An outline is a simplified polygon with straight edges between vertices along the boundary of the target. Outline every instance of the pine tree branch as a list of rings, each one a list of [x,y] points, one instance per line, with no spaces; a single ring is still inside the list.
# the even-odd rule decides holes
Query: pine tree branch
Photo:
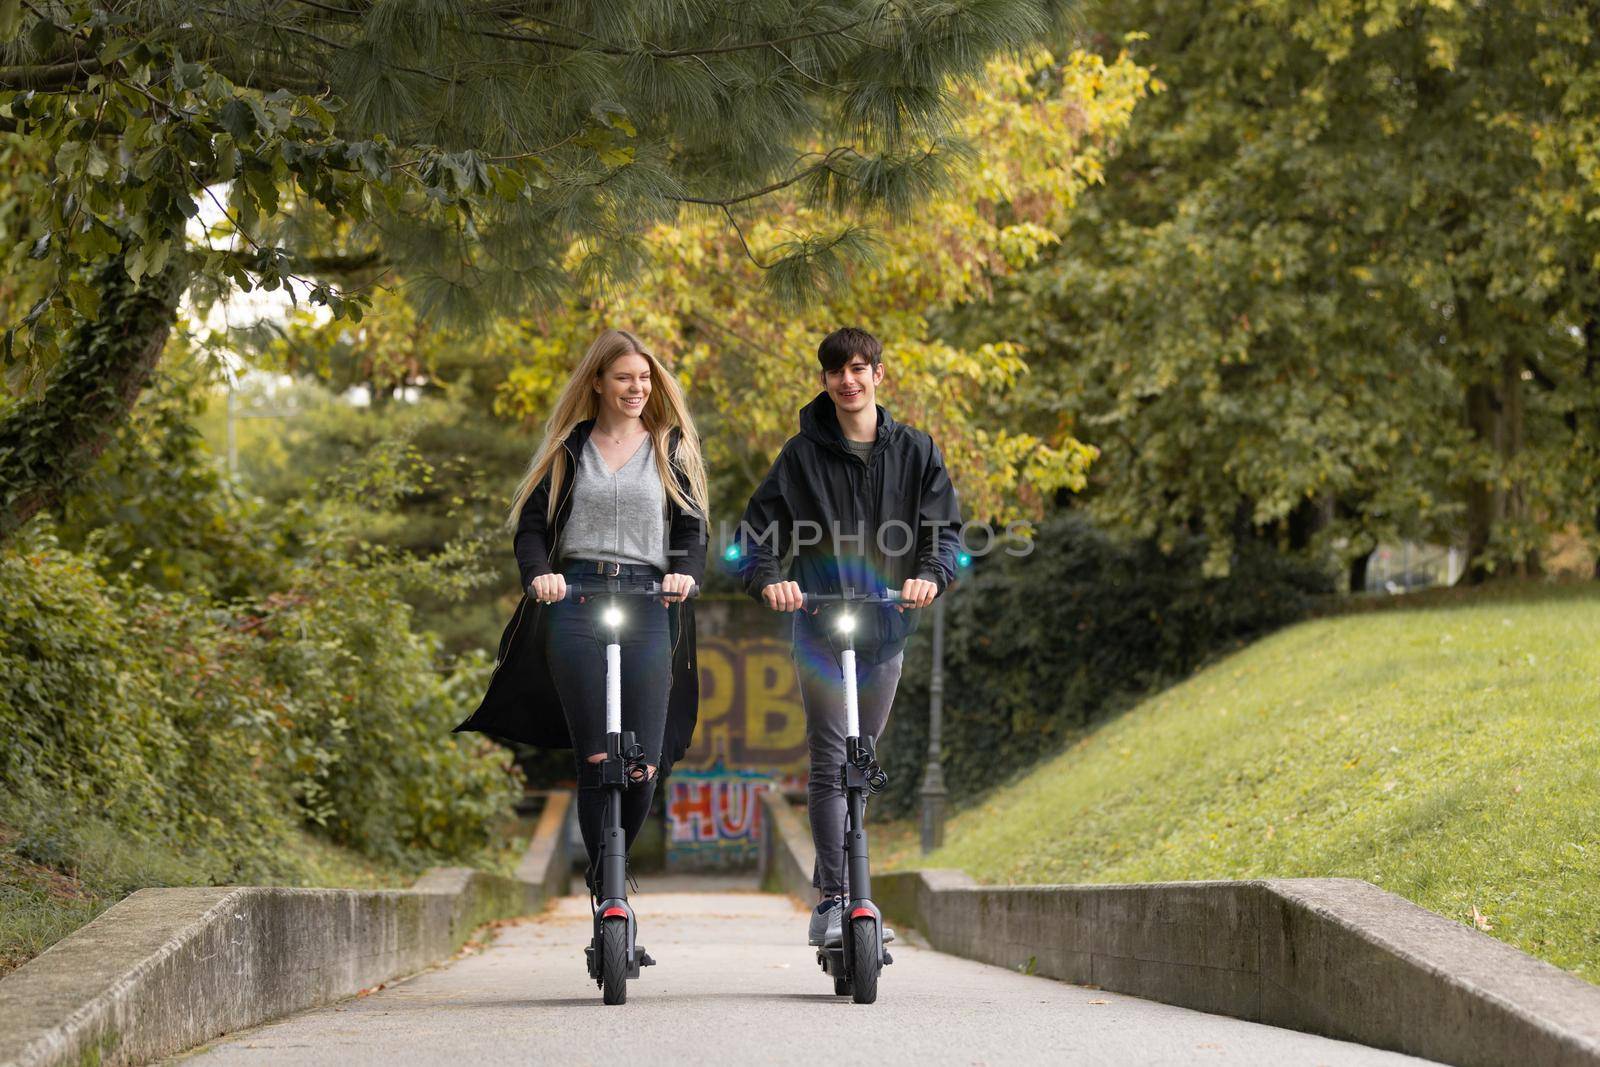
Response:
[[[723,208],[766,196],[790,186],[820,172],[827,171],[847,180],[852,177],[837,170],[832,165],[835,160],[855,151],[846,145],[830,150],[820,162],[799,172],[792,176],[759,189],[727,198],[704,198],[684,196],[673,196],[668,198],[678,202]]]
[[[724,205],[722,211],[736,234],[746,257],[758,268],[764,271],[770,269],[773,264],[762,262],[755,254],[748,243],[742,230],[731,210],[728,206]]]
[[[293,0],[298,4],[328,13],[344,16],[352,16],[358,19],[366,15],[368,11],[335,6],[318,2],[314,0]]]
[[[255,23],[260,27],[299,36],[314,41],[335,52],[342,52],[348,50],[348,45],[342,44],[303,28],[284,23],[263,19]],[[446,85],[457,85],[462,83],[455,80],[427,70],[398,64],[389,64],[393,69],[422,76]],[[226,13],[210,7],[200,7],[197,9],[220,18],[227,18]]]
[[[370,249],[362,252],[335,254],[305,255],[295,257],[293,264],[296,270],[318,275],[339,274],[350,274],[382,267],[387,268],[393,265],[379,249]]]
[[[108,69],[97,57],[44,65],[23,65],[0,68],[0,91],[21,91],[28,90],[48,92],[86,89],[89,77],[123,67],[119,62]],[[268,73],[258,70],[242,73],[221,60],[225,57],[201,56],[198,61],[209,64],[237,85],[268,91],[283,88],[298,93],[316,94],[326,88],[326,83],[294,79],[279,73]],[[2,129],[8,132],[16,132],[15,121],[8,119]]]
[[[79,61],[72,61],[53,64],[0,67],[0,90],[21,90],[52,91],[75,86],[103,68],[97,57]]]
[[[476,35],[501,40],[560,48],[573,51],[594,51],[609,55],[632,57],[642,56],[659,60],[726,54],[779,47],[801,41],[844,34],[869,20],[862,18],[841,26],[803,33],[781,38],[728,45],[672,49],[664,49],[647,44],[639,47],[626,47],[591,37],[589,44],[580,44],[545,36],[507,31],[479,30],[473,31]],[[543,24],[571,33],[579,32],[546,20],[535,19]]]

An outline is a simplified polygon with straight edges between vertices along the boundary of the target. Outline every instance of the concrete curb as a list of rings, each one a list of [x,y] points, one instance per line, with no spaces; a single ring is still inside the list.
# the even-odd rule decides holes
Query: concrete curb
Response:
[[[815,860],[815,852],[808,826],[803,824],[797,811],[776,791],[768,789],[759,794],[763,810],[763,829],[758,856],[758,882],[764,890],[789,894],[809,903],[815,904],[817,890],[812,883]]]
[[[568,869],[564,831],[571,794],[551,793],[515,879],[466,868],[431,868],[410,889],[377,891],[248,887],[144,889],[133,894],[0,981],[0,1065],[19,1067],[71,1064],[138,1064],[181,1051],[226,1033],[343,998],[446,959],[484,922],[538,911],[551,896],[564,892]]]
[[[918,930],[936,950],[1052,978],[1471,1067],[1501,1064],[1600,1065],[1600,988],[1483,934],[1357,879],[1306,879],[1106,885],[983,887],[960,871],[929,870],[874,875],[873,895],[888,918]],[[790,873],[796,852],[810,856],[810,836],[782,797],[768,794],[763,851],[776,885],[809,900],[809,866],[802,888]],[[774,839],[799,833],[799,844]]]

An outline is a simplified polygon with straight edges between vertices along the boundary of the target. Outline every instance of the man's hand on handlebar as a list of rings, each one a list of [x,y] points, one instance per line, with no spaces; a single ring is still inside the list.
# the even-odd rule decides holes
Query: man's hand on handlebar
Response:
[[[531,584],[531,591],[533,596],[542,603],[550,603],[564,599],[567,591],[565,577],[559,573],[551,573],[537,576]]]
[[[804,598],[798,582],[793,581],[783,581],[767,585],[762,590],[763,600],[768,607],[778,612],[790,612],[802,609]]]
[[[932,603],[938,594],[937,584],[926,579],[910,578],[904,584],[901,591],[901,603],[896,605],[897,611],[903,612],[908,609],[928,607]]]
[[[664,575],[660,582],[661,590],[665,595],[661,599],[661,604],[666,605],[683,599],[693,592],[695,585],[690,575],[679,573],[669,573]]]

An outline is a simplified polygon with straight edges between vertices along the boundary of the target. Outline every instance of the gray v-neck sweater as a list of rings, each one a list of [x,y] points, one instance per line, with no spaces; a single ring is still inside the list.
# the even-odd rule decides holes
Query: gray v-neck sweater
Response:
[[[567,559],[601,560],[615,563],[653,565],[666,572],[668,564],[665,496],[653,455],[652,441],[648,434],[633,454],[615,474],[609,470],[592,436],[580,454],[568,520],[563,530],[563,556]]]

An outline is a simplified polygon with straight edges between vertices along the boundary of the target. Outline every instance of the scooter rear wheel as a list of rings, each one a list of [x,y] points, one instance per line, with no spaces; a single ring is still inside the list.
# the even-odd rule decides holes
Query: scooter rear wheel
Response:
[[[834,993],[838,996],[850,996],[852,993],[852,986],[849,977],[835,976],[833,979]]]
[[[601,937],[601,979],[604,1005],[621,1005],[626,999],[627,961],[627,921],[624,917],[606,919],[602,922]]]
[[[878,979],[881,968],[876,924],[869,918],[863,917],[852,920],[850,930],[852,954],[851,973],[847,980],[855,1003],[870,1004],[876,1001]],[[838,992],[838,979],[836,979],[836,992]]]

